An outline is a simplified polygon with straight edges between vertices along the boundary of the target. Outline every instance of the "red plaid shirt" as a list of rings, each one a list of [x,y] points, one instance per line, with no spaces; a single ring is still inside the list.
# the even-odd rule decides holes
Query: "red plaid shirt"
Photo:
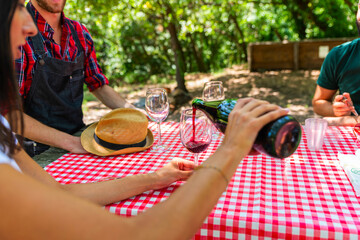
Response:
[[[53,40],[54,31],[51,27],[34,7],[29,1],[29,3],[35,13],[35,17],[38,29],[45,41],[44,48],[48,56],[65,61],[74,61],[80,50],[84,52],[85,59],[84,64],[85,82],[90,91],[92,91],[103,85],[108,84],[108,80],[103,73],[97,61],[93,41],[86,27],[78,22],[65,18],[64,12],[62,15],[62,26],[61,45],[59,45]],[[15,67],[18,77],[20,93],[24,98],[26,98],[32,83],[32,79],[36,66],[34,67],[37,57],[34,52],[32,40],[28,37],[26,45],[22,46],[22,57],[15,61]],[[70,27],[65,19],[69,20],[70,24],[72,24],[77,34],[82,46],[82,49],[78,49],[71,33]]]

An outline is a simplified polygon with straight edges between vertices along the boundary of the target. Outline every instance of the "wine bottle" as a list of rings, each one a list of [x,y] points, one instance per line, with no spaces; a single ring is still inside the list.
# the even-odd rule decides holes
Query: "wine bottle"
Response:
[[[254,143],[253,148],[258,151],[272,157],[279,158],[286,158],[295,152],[301,140],[302,132],[300,123],[291,115],[285,115],[265,125],[259,132]],[[205,113],[219,131],[225,133],[228,120],[228,116],[234,107],[238,99],[228,99],[216,101],[208,101],[206,102],[200,99],[194,99],[192,102],[192,107]]]

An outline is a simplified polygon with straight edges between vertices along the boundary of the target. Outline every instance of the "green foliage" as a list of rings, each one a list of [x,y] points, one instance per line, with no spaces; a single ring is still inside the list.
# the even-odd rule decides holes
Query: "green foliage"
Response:
[[[109,0],[75,0],[67,2],[65,12],[66,16],[79,21],[88,28],[94,40],[99,62],[112,85],[120,85],[124,82],[129,83],[142,83],[158,81],[167,81],[165,76],[175,75],[176,69],[174,39],[170,31],[171,25],[175,26],[179,49],[177,49],[178,59],[182,59],[184,63],[183,70],[187,72],[213,72],[231,65],[246,62],[247,58],[246,48],[249,43],[260,41],[277,41],[288,40],[292,41],[315,38],[356,37],[357,33],[355,22],[355,16],[357,8],[356,1],[351,5],[348,1],[338,0],[213,0],[125,0],[121,1]]]

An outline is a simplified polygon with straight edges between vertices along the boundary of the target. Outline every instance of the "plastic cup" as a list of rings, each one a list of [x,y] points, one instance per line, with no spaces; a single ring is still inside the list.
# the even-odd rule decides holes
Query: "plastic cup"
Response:
[[[312,151],[318,151],[322,148],[324,137],[328,123],[326,120],[319,118],[309,118],[305,120],[305,130],[307,138],[307,142],[308,148]]]

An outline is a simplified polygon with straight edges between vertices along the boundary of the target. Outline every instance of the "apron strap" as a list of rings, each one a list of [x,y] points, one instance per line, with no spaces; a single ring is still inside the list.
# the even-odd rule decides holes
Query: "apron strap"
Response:
[[[43,39],[40,32],[38,30],[38,34],[33,37],[29,37],[33,40],[33,42],[35,53],[40,58],[42,58],[46,53],[44,49]],[[36,23],[35,13],[34,12],[30,6],[29,2],[26,7],[28,11],[32,17],[34,21],[34,23]],[[37,25],[38,24],[35,24],[36,26],[38,29]]]
[[[85,50],[84,50],[78,37],[78,35],[73,26],[70,20],[68,19],[66,19],[66,21],[70,28],[71,33],[75,41],[76,45],[80,52],[81,50],[85,52]]]

